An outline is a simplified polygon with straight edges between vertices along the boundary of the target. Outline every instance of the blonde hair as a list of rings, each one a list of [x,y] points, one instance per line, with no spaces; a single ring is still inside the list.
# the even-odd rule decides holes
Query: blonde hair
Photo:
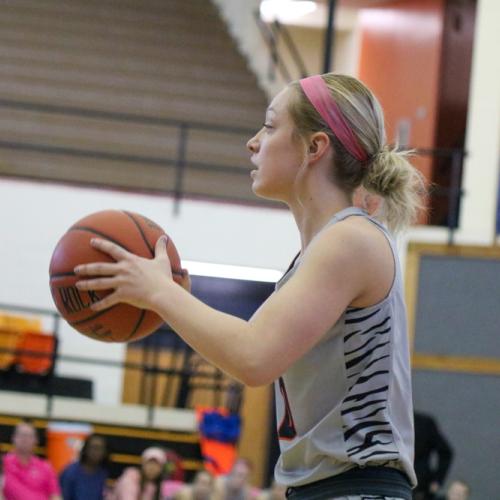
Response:
[[[331,139],[334,154],[333,180],[340,188],[351,194],[357,187],[362,186],[369,192],[381,196],[384,201],[376,216],[383,220],[393,232],[407,226],[415,220],[422,205],[422,197],[425,192],[425,184],[422,174],[407,161],[412,151],[401,151],[396,147],[389,147],[386,142],[383,112],[378,101],[370,90],[357,79],[346,75],[329,73],[321,75],[331,94],[368,157],[368,161],[360,162],[349,153],[327,125],[305,95],[298,81],[288,84],[294,91],[294,96],[289,102],[289,112],[294,122],[298,138],[305,142],[313,132],[324,131]]]

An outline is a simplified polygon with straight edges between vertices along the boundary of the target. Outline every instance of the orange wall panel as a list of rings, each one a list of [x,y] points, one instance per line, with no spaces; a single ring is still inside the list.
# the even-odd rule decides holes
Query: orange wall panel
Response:
[[[410,147],[431,148],[435,146],[437,111],[439,95],[439,81],[445,5],[444,0],[395,0],[378,6],[360,9],[360,23],[361,37],[358,75],[376,94],[384,108],[388,142],[395,142],[399,121],[404,120],[409,124],[409,143]],[[413,163],[430,179],[432,165],[430,159],[421,158]]]

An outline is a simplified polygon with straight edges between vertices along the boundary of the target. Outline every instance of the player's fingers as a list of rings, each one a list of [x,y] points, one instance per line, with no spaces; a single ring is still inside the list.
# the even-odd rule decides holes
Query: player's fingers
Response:
[[[100,278],[85,280],[81,280],[76,283],[76,287],[80,290],[94,290],[92,291],[101,290],[107,290],[116,288],[118,286],[118,282],[117,278]]]
[[[183,278],[185,274],[183,270],[181,269],[172,269],[172,275],[180,279],[182,279]]]
[[[182,269],[180,272],[181,279],[180,280],[180,284],[183,288],[189,292],[191,292],[191,279],[189,273],[187,269]]]
[[[92,304],[90,307],[93,311],[101,311],[111,307],[115,305],[120,302],[119,295],[115,292],[114,292],[101,300]]]
[[[94,263],[78,265],[74,269],[75,274],[83,276],[85,275],[90,276],[108,276],[116,274],[118,272],[119,268],[117,263],[103,263]]]
[[[119,261],[124,259],[131,254],[118,245],[110,241],[98,238],[92,238],[90,242],[91,246],[96,249],[105,253],[111,256],[114,260]]]
[[[168,240],[169,242],[168,236],[164,235],[163,235],[158,238],[158,239],[155,246],[155,257],[166,257],[168,258],[167,250]]]

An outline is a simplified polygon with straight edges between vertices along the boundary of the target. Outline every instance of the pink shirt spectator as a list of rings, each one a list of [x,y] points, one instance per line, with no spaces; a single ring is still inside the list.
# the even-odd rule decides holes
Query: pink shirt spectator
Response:
[[[117,481],[116,481],[113,492],[109,496],[109,500],[153,500],[156,495],[156,489],[154,485],[150,483],[145,485],[141,495],[141,489],[140,485],[141,479],[141,475],[139,469],[135,467],[127,467]]]
[[[185,485],[185,483],[180,481],[170,480],[166,480],[162,482],[161,492],[163,500],[169,500],[173,498]]]
[[[146,484],[141,495],[140,488],[141,477],[139,469],[134,467],[127,467],[117,481],[114,489],[112,493],[108,495],[107,500],[153,500],[156,496],[156,489],[153,483]],[[170,500],[184,486],[184,482],[165,480],[161,482],[161,499]]]
[[[20,461],[15,453],[8,453],[4,456],[3,463],[3,472],[4,476],[3,493],[6,500],[48,500],[54,495],[60,495],[60,491],[56,475],[50,464],[46,461],[34,456],[30,458],[29,462],[25,465]]]

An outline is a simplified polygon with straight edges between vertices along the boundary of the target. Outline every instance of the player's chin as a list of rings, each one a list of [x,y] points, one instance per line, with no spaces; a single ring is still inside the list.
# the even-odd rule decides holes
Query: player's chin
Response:
[[[260,198],[272,201],[283,201],[282,197],[275,190],[261,182],[255,180],[252,184],[252,190],[255,195]]]
[[[252,189],[253,193],[257,196],[263,198],[267,198],[266,187],[262,180],[257,177],[258,176],[253,176]]]

